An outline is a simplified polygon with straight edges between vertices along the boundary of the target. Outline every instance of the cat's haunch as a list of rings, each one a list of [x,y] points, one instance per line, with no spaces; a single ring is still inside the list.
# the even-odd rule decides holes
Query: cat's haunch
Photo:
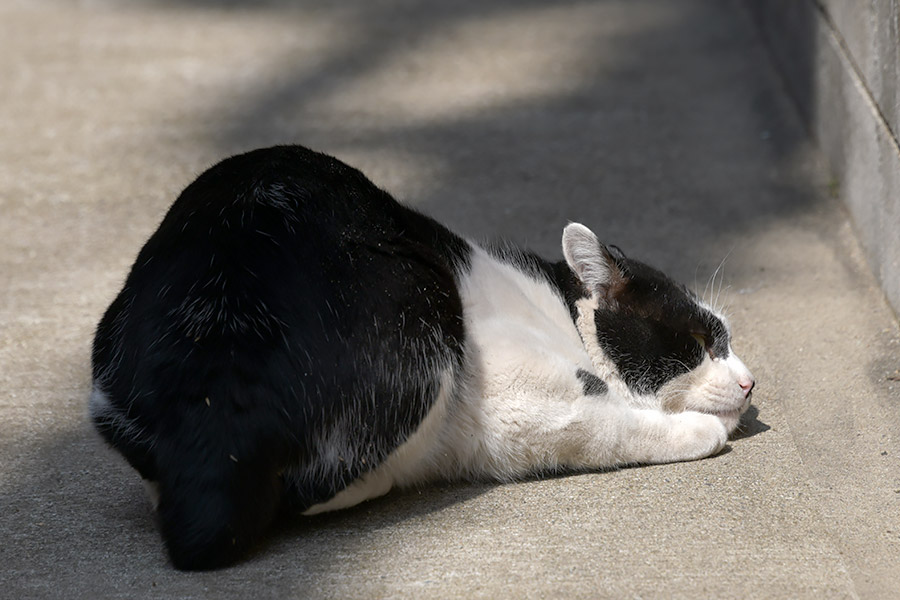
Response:
[[[233,563],[270,527],[280,506],[309,514],[351,506],[392,489],[436,479],[486,478],[506,480],[545,473],[699,459],[719,452],[749,404],[755,379],[731,349],[728,322],[683,286],[599,240],[587,227],[573,222],[562,231],[564,261],[550,262],[510,244],[478,244],[458,236],[432,219],[398,203],[354,169],[329,156],[294,146],[264,149],[229,158],[209,169],[183,191],[138,256],[123,288],[99,322],[93,346],[93,390],[89,407],[94,425],[156,491],[162,533],[174,565],[181,569],[215,568]]]

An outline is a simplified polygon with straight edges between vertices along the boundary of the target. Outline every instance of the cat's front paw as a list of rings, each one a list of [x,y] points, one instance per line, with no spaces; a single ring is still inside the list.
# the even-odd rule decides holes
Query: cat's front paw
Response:
[[[742,415],[749,409],[751,402],[751,394],[734,393],[728,394],[722,392],[713,394],[696,393],[674,400],[670,397],[662,399],[663,409],[668,412],[698,412],[718,418],[725,428],[729,435],[739,426]]]
[[[741,416],[745,410],[741,410],[733,411],[726,413],[717,414],[713,415],[716,416],[724,426],[729,436],[737,428],[740,422]]]
[[[750,408],[750,400],[749,395],[740,406],[729,410],[720,408],[717,410],[706,410],[702,408],[698,411],[710,414],[718,418],[725,427],[729,435],[738,428],[742,415]]]
[[[675,422],[672,450],[675,455],[674,460],[694,460],[707,457],[715,454],[722,450],[726,444],[729,432],[725,423],[719,416],[699,412],[688,411],[671,416]]]

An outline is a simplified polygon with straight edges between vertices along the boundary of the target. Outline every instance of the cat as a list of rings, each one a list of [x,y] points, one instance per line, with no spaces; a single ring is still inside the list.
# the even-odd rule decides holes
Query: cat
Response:
[[[334,158],[297,146],[280,146],[233,156],[208,169],[183,191],[140,252],[123,287],[98,324],[92,351],[93,389],[88,407],[96,429],[142,476],[155,499],[160,528],[173,565],[179,569],[212,569],[235,563],[260,539],[282,509],[312,514],[351,506],[400,486],[411,486],[437,479],[489,479],[506,481],[540,474],[699,459],[718,453],[750,404],[753,376],[731,349],[729,323],[686,288],[596,237],[586,226],[571,222],[562,232],[563,261],[551,262],[511,244],[477,244],[458,236],[434,220],[397,202],[356,170]]]

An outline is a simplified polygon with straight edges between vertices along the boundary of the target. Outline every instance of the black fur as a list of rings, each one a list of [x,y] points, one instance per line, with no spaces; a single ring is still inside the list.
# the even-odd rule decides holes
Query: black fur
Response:
[[[175,566],[186,569],[211,568],[230,563],[268,527],[288,485],[292,504],[301,509],[327,499],[380,462],[418,426],[436,396],[440,371],[460,365],[465,335],[456,277],[468,267],[469,245],[432,220],[400,205],[355,170],[332,158],[298,147],[279,147],[231,157],[208,170],[184,190],[139,255],[123,289],[98,325],[93,352],[93,378],[121,417],[100,416],[94,420],[99,431],[147,479],[159,482],[161,528]],[[322,464],[318,455],[321,435],[336,427],[348,429],[339,465]]]
[[[594,374],[579,368],[575,374],[582,383],[583,389],[583,394],[587,396],[602,396],[608,393],[608,386],[604,381]]]
[[[598,340],[605,353],[612,359],[629,388],[639,393],[655,393],[668,381],[697,367],[703,359],[705,352],[716,358],[726,358],[729,351],[729,335],[725,326],[718,317],[698,304],[691,292],[654,268],[626,257],[616,248],[613,258],[624,284],[615,289],[611,301],[594,312]]]

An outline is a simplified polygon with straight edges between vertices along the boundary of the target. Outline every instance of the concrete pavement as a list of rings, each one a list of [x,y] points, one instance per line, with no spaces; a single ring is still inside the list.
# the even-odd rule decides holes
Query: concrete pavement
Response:
[[[468,598],[897,598],[900,594],[900,338],[897,324],[863,259],[847,215],[740,3],[713,1],[379,1],[351,0],[330,8],[314,2],[147,1],[0,2],[0,508],[0,598]],[[256,146],[297,142],[335,155],[365,171],[377,184],[471,237],[507,236],[549,256],[559,256],[559,233],[568,220],[584,221],[608,241],[702,289],[724,259],[722,293],[736,335],[735,347],[756,375],[755,409],[728,451],[709,460],[506,484],[448,484],[393,494],[345,512],[285,523],[262,551],[234,568],[214,573],[181,574],[169,566],[138,476],[96,438],[86,420],[91,332],[141,246],[181,188],[218,159]]]

